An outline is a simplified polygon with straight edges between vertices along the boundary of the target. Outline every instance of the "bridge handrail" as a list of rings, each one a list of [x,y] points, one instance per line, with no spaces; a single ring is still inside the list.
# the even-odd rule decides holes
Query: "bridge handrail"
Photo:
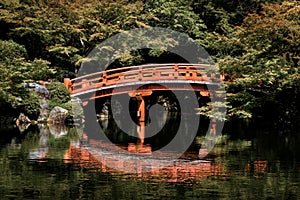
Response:
[[[97,72],[90,74],[85,75],[72,79],[72,81],[74,81],[87,78],[87,77],[99,74],[102,74],[104,72],[108,73],[112,72],[123,71],[130,71],[135,68],[139,68],[146,69],[149,67],[153,68],[157,68],[164,67],[169,68],[169,66],[173,66],[177,65],[179,68],[184,66],[203,67],[211,67],[211,65],[205,64],[195,64],[185,63],[181,64],[181,63],[179,64],[149,64],[137,66],[124,67],[120,68],[113,69]]]
[[[141,81],[161,79],[168,80],[191,80],[206,81],[211,82],[215,80],[215,79],[219,79],[214,72],[208,73],[207,67],[211,67],[211,65],[201,64],[194,64],[185,63],[181,64],[151,64],[136,66],[126,67],[108,70],[85,75],[79,77],[71,80],[70,84],[68,87],[71,93],[75,93],[90,89],[99,88],[105,86],[136,81]]]

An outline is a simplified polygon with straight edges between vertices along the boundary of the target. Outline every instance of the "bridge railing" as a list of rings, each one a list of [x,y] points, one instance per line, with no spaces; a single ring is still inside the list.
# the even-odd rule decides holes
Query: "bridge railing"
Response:
[[[68,86],[69,91],[73,94],[80,92],[102,87],[109,86],[134,82],[164,80],[187,80],[207,82],[219,82],[220,77],[212,71],[210,73],[209,68],[212,67],[208,65],[196,64],[153,64],[149,65],[134,66],[115,69],[98,72],[91,74],[85,75],[71,80],[70,84]]]

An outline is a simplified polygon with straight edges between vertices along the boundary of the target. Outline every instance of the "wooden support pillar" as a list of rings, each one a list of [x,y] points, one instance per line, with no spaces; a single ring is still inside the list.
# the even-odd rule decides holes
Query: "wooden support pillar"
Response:
[[[138,93],[137,95],[136,93],[136,97],[138,102],[138,110],[137,115],[139,122],[144,122],[145,120],[146,115],[145,110],[146,112],[145,107],[145,101],[142,95]]]
[[[145,136],[146,115],[146,105],[144,97],[146,96],[150,96],[152,93],[151,89],[146,91],[136,91],[132,93],[129,93],[129,96],[137,99],[138,106],[137,111],[137,118],[138,122],[137,133],[138,133],[140,149],[143,149],[144,140]],[[151,150],[150,151],[151,153]]]
[[[142,145],[144,144],[145,132],[145,126],[146,114],[146,110],[145,101],[142,95],[138,93],[136,96],[138,103],[138,109],[137,113],[138,121],[138,126],[137,130],[139,136],[141,146]]]

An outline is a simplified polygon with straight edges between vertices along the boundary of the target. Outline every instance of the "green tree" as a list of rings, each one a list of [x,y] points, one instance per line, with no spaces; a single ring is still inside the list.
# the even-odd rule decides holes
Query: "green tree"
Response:
[[[74,72],[76,64],[80,59],[88,54],[96,45],[114,34],[137,27],[146,26],[144,22],[148,18],[152,17],[142,12],[144,5],[139,0],[132,3],[124,0],[120,1],[103,1],[91,0],[82,2],[76,1],[31,1],[27,0],[13,4],[3,2],[0,6],[0,27],[5,31],[1,34],[3,38],[10,38],[26,47],[30,59],[40,58],[51,61],[51,65],[57,69],[62,74],[66,69]]]
[[[44,60],[38,59],[31,61],[26,60],[27,53],[24,47],[12,41],[4,41],[0,40],[0,96],[0,104],[4,106],[0,108],[7,113],[12,113],[10,112],[12,109],[16,109],[20,112],[23,112],[27,114],[31,117],[36,117],[39,112],[39,99],[37,95],[33,92],[26,89],[23,85],[24,82],[34,82],[38,80],[46,80],[51,77],[56,72],[48,67],[49,63]]]
[[[300,29],[300,4],[296,1],[286,2],[278,4],[263,5],[262,12],[250,14],[246,17],[242,26],[236,27],[235,31],[228,37],[222,36],[219,38],[223,40],[223,49],[228,51],[229,55],[218,61],[218,63],[222,71],[234,81],[227,85],[228,95],[228,99],[231,103],[230,115],[237,115],[249,117],[253,114],[258,114],[268,116],[280,115],[282,119],[290,120],[291,117],[295,117],[296,113],[299,109],[299,81]]]

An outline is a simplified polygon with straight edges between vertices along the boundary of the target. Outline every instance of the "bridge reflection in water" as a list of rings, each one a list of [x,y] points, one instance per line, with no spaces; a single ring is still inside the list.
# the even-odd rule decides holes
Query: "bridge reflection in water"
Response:
[[[119,156],[121,155],[115,154],[115,156],[107,156],[107,151],[99,151],[99,147],[97,150],[89,149],[82,148],[75,145],[71,145],[69,149],[65,154],[64,158],[66,162],[73,162],[78,163],[80,167],[82,167],[93,170],[98,170],[102,172],[119,173],[126,173],[121,171],[116,170],[116,168],[131,168],[135,173],[130,173],[136,177],[171,182],[186,182],[204,178],[211,176],[225,177],[223,178],[229,177],[230,173],[226,172],[226,167],[221,164],[214,164],[213,162],[206,160],[199,160],[193,161],[181,160],[173,161],[168,163],[167,161],[151,159],[144,156],[140,156],[137,160],[137,155],[123,155],[123,158]],[[101,144],[100,142],[92,141],[93,145],[104,148],[105,144]],[[141,161],[140,159],[147,160],[147,165]],[[115,168],[111,168],[106,166],[115,166]],[[162,163],[164,165],[161,169]]]
[[[207,160],[194,160],[180,159],[168,163],[168,161],[152,159],[144,155],[130,154],[121,156],[117,154],[112,155],[110,149],[110,156],[107,156],[108,151],[99,151],[99,149],[112,148],[98,141],[91,141],[94,147],[86,149],[77,143],[71,144],[69,148],[64,155],[64,162],[75,164],[82,168],[86,169],[93,172],[100,172],[124,175],[128,178],[138,179],[142,179],[160,182],[167,182],[190,183],[202,181],[205,179],[210,178],[222,180],[230,180],[233,172],[226,162],[222,161],[215,161],[215,159]],[[268,171],[268,162],[265,160],[255,160],[248,163],[244,167],[244,172],[243,176],[253,176],[257,178],[263,177]],[[127,173],[123,171],[116,170],[116,168],[125,168],[132,168],[132,173]],[[144,162],[139,162],[142,160],[146,161],[146,166]],[[116,166],[113,168],[107,167],[109,166]],[[161,167],[162,162],[165,166]]]

